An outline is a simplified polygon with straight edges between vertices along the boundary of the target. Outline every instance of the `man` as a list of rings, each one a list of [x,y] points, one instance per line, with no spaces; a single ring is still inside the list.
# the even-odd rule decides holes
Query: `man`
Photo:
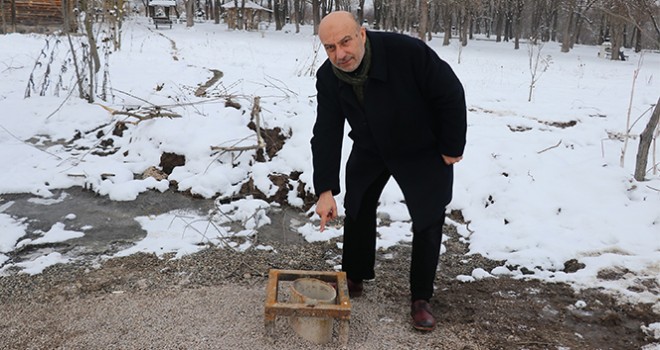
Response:
[[[321,217],[320,230],[324,230],[326,224],[337,217],[337,207],[334,196],[340,192],[339,179],[344,122],[348,121],[353,146],[346,167],[346,186],[342,268],[348,276],[350,296],[361,296],[364,280],[375,278],[376,212],[379,197],[391,175],[403,192],[413,224],[413,236],[410,278],[412,323],[416,329],[426,331],[434,329],[435,321],[429,305],[439,257],[445,208],[451,199],[453,164],[461,160],[465,144],[466,114],[464,91],[461,84],[447,63],[443,61],[421,40],[395,33],[367,32],[350,13],[339,11],[328,14],[319,25],[319,38],[329,57],[317,72],[317,117],[311,142],[314,172],[314,186],[318,198],[316,213]]]

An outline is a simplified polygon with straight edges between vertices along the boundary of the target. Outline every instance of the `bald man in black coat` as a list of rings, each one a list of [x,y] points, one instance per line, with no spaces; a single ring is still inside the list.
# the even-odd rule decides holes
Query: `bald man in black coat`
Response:
[[[379,197],[388,180],[393,177],[402,190],[413,224],[413,238],[410,277],[412,322],[416,329],[426,331],[434,329],[435,323],[429,304],[439,257],[446,206],[452,198],[453,165],[461,160],[466,142],[466,107],[463,87],[449,65],[421,40],[401,34],[365,31],[350,13],[339,11],[328,14],[319,25],[319,37],[329,57],[317,71],[317,117],[311,141],[314,173],[314,185],[318,200],[316,210],[321,219],[321,232],[328,221],[337,217],[337,206],[333,196],[340,192],[339,175],[345,120],[350,126],[349,137],[354,141],[346,167],[346,186],[342,268],[347,274],[351,296],[359,296],[363,290],[363,280],[375,278],[376,214]]]

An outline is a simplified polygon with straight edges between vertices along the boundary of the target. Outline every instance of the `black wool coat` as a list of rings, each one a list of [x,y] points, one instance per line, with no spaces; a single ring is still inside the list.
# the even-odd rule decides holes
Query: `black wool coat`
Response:
[[[329,190],[335,195],[341,191],[339,177],[345,121],[350,125],[349,137],[354,141],[346,167],[346,191],[344,205],[348,216],[357,217],[363,195],[369,185],[386,170],[392,175],[402,190],[415,228],[422,229],[438,221],[452,197],[453,167],[445,164],[441,155],[457,157],[463,154],[466,141],[466,110],[464,90],[461,83],[448,64],[421,40],[400,34],[367,31],[372,53],[371,65],[364,91],[364,106],[360,105],[351,86],[335,77],[329,59],[317,70],[317,116],[311,141],[315,191],[317,195]]]

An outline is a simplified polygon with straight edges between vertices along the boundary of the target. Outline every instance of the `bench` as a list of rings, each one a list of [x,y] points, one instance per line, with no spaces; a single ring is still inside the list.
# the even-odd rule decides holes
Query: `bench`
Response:
[[[612,46],[610,42],[604,42],[600,47],[599,54],[598,52],[598,57],[609,59],[611,59],[612,55]],[[628,59],[628,55],[625,55],[621,50],[618,57],[620,61],[627,61]]]
[[[162,25],[169,25],[170,30],[172,27],[172,21],[170,18],[166,17],[153,17],[153,22],[155,25],[156,29],[158,29],[159,24]]]

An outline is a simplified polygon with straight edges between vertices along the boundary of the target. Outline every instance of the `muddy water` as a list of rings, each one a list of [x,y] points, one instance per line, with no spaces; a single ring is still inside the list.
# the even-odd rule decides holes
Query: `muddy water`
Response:
[[[39,255],[55,251],[71,256],[111,254],[128,247],[145,237],[146,233],[134,218],[139,216],[163,214],[173,210],[184,209],[204,215],[214,208],[214,201],[210,199],[199,199],[179,192],[167,191],[163,193],[151,191],[142,194],[134,201],[114,201],[78,187],[55,191],[52,199],[45,199],[29,194],[8,194],[0,195],[0,212],[10,215],[18,220],[24,220],[27,225],[27,238],[37,238],[58,222],[64,223],[66,230],[84,232],[84,236],[53,244],[31,247],[11,254],[14,261],[22,260],[32,255]],[[303,243],[304,239],[300,234],[294,231],[296,226],[300,226],[308,219],[296,208],[273,208],[268,213],[272,223],[260,228],[258,233],[259,243],[264,244],[274,241],[292,243]]]

